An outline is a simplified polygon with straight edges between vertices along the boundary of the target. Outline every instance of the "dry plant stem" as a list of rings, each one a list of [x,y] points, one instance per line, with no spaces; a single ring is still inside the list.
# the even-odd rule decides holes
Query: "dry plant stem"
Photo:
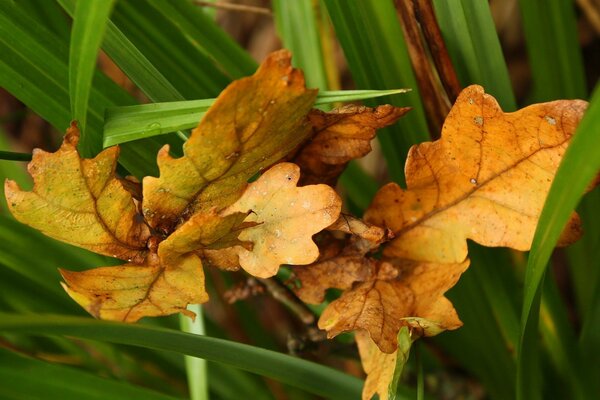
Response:
[[[228,11],[247,12],[261,14],[265,15],[272,16],[272,12],[268,9],[260,7],[244,5],[225,2],[211,2],[198,0],[194,2],[197,6],[210,7],[223,9]]]
[[[302,322],[308,326],[315,326],[316,322],[316,317],[312,311],[288,288],[285,285],[275,278],[261,279],[256,277],[256,279],[265,286],[274,299],[280,302],[290,309]]]
[[[431,0],[412,0],[414,8],[415,15],[420,24],[422,33],[429,48],[431,56],[436,67],[441,82],[444,87],[450,103],[454,103],[459,94],[462,89],[443,39],[440,28],[437,21]]]
[[[582,10],[586,18],[597,33],[600,34],[600,2],[592,0],[577,0],[577,3]]]
[[[422,40],[421,33],[415,14],[412,1],[398,0],[396,6],[401,22],[402,30],[403,30],[411,60],[426,111],[427,120],[432,138],[437,138],[446,116],[450,109],[450,104],[447,98],[442,96],[442,90],[439,90],[439,82]]]

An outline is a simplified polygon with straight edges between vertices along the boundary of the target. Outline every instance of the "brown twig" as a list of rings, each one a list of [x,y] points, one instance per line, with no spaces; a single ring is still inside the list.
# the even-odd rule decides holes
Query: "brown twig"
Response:
[[[272,13],[269,9],[260,7],[229,3],[225,2],[213,2],[197,0],[194,3],[199,6],[208,7],[218,8],[230,11],[255,13],[265,15],[272,16]]]
[[[275,278],[261,279],[259,277],[258,281],[264,285],[273,298],[281,303],[291,310],[303,323],[309,326],[316,324],[316,316],[288,287]]]
[[[584,15],[597,34],[600,34],[600,3],[589,0],[577,0],[577,3],[582,10]]]
[[[432,138],[439,137],[439,133],[450,108],[450,104],[447,98],[442,95],[441,85],[426,50],[422,40],[421,33],[415,14],[412,1],[406,0],[396,0],[396,6],[402,23],[401,25],[403,30],[411,60],[423,101]]]
[[[451,103],[455,101],[461,90],[461,86],[450,58],[437,21],[431,0],[412,0],[414,5],[415,15],[421,26],[421,30],[429,48],[431,55],[436,67],[441,82]]]

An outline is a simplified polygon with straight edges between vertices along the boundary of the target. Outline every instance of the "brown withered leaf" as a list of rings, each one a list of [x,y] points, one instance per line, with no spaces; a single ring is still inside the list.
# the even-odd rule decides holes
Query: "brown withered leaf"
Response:
[[[62,145],[54,154],[36,149],[28,169],[34,180],[34,189],[30,192],[22,191],[15,182],[7,180],[5,184],[6,196],[9,208],[16,219],[43,232],[50,237],[102,254],[116,257],[125,260],[143,261],[147,252],[146,243],[151,234],[138,213],[131,195],[123,186],[121,181],[115,177],[116,161],[120,150],[116,147],[106,149],[93,159],[81,159],[76,148],[79,138],[79,132],[74,122],[67,131]]]
[[[80,272],[60,271],[66,283],[62,286],[74,300],[96,318],[129,322],[134,322],[145,316],[162,316],[180,312],[191,317],[196,314],[185,309],[188,304],[199,304],[209,300],[204,288],[204,276],[200,259],[193,253],[173,259],[167,264],[157,255],[153,253],[148,256],[144,264],[127,264],[122,266],[102,267]]]
[[[418,144],[410,150],[406,165],[407,191],[390,183],[379,191],[364,217],[368,222],[392,229],[396,237],[384,251],[385,256],[430,262],[452,263],[461,262],[467,257],[467,238],[486,246],[505,246],[520,250],[529,249],[541,210],[558,165],[573,133],[586,107],[587,102],[576,100],[565,100],[532,105],[513,113],[503,113],[495,99],[485,94],[481,86],[470,86],[461,93],[445,122],[440,141]],[[580,236],[580,222],[574,213],[559,244],[570,244]]]
[[[325,298],[326,290],[330,288],[334,288],[342,290],[350,289],[355,282],[363,282],[369,280],[376,269],[376,260],[357,254],[342,254],[329,259],[321,260],[314,264],[304,267],[298,267],[293,269],[294,277],[300,281],[300,286],[294,286],[293,289],[297,296],[306,303],[313,304],[319,304],[323,302]]]
[[[348,214],[341,214],[339,218],[331,225],[326,229],[330,231],[339,231],[356,236],[372,244],[372,248],[392,238],[393,234],[390,231],[375,225],[369,224],[360,219]]]
[[[318,248],[311,237],[337,220],[341,210],[341,200],[332,188],[326,185],[296,186],[300,177],[300,168],[293,163],[279,163],[267,170],[257,181],[250,184],[240,199],[223,211],[222,215],[251,212],[244,222],[256,223],[256,226],[244,229],[237,238],[245,242],[253,243],[251,251],[237,245],[241,267],[251,274],[261,278],[267,278],[276,274],[281,264],[305,265],[314,262],[320,254]]]
[[[152,227],[167,232],[199,210],[207,210],[215,206],[223,208],[234,202],[241,194],[248,179],[262,169],[271,165],[284,157],[310,135],[311,131],[307,116],[316,97],[317,90],[307,90],[302,72],[291,67],[289,51],[282,50],[269,55],[253,76],[234,81],[221,93],[183,147],[184,156],[177,159],[170,158],[167,145],[158,154],[160,178],[148,177],[143,179],[144,193],[143,208],[145,217]]]
[[[342,332],[356,330],[365,330],[384,353],[393,353],[397,347],[397,333],[403,325],[422,332],[426,336],[437,334],[440,330],[455,329],[462,325],[451,303],[442,295],[456,283],[469,264],[468,260],[462,263],[450,264],[432,264],[404,261],[395,264],[385,261],[379,262],[373,274],[366,280],[355,285],[349,290],[344,291],[342,295],[325,309],[319,320],[319,328],[327,330],[329,338],[335,336]]]
[[[294,157],[293,162],[299,165],[303,173],[301,184],[325,183],[333,185],[349,161],[355,159],[363,157],[371,151],[371,141],[375,136],[377,130],[394,123],[411,109],[384,105],[375,108],[353,105],[348,105],[327,113],[319,110],[312,110],[309,116],[313,131],[313,137],[303,146],[298,154]]]

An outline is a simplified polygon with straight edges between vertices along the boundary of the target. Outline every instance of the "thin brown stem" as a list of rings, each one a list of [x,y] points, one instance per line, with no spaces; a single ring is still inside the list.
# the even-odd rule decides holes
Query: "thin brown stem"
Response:
[[[431,0],[412,0],[414,5],[415,15],[420,24],[422,32],[430,51],[434,63],[435,63],[440,80],[444,87],[449,100],[453,103],[456,99],[461,90],[461,86],[451,60],[439,27],[432,4]]]
[[[443,91],[435,70],[423,42],[419,25],[415,15],[415,12],[412,1],[406,0],[396,0],[396,6],[401,22],[409,53],[423,101],[432,138],[438,138],[441,128],[450,108],[449,100],[442,93]]]
[[[274,299],[282,303],[288,308],[305,324],[310,326],[316,324],[316,316],[290,289],[278,280],[274,278],[262,279],[257,278],[259,282],[263,284]]]

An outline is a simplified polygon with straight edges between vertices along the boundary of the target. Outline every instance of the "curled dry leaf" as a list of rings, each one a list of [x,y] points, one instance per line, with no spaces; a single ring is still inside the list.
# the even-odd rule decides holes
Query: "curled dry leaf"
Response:
[[[81,159],[76,148],[79,138],[79,132],[74,122],[66,133],[64,141],[58,151],[51,153],[36,149],[28,169],[35,183],[32,192],[22,191],[15,182],[7,180],[5,184],[5,190],[9,209],[16,219],[43,232],[50,237],[102,254],[126,260],[143,261],[147,252],[146,243],[151,234],[143,222],[130,193],[124,188],[121,181],[115,177],[116,162],[119,151],[117,147],[106,149],[93,159]]]
[[[392,124],[411,109],[384,105],[374,108],[352,105],[348,105],[327,113],[317,110],[312,110],[309,116],[314,136],[305,144],[294,158],[293,162],[299,165],[303,173],[301,184],[327,183],[333,185],[349,161],[355,159],[363,157],[371,151],[370,142],[375,136],[377,130]]]
[[[306,89],[302,72],[291,67],[289,51],[282,50],[271,54],[261,65],[253,76],[234,81],[221,93],[183,147],[184,156],[177,159],[170,158],[167,145],[158,153],[159,178],[147,177],[143,179],[144,193],[143,208],[145,217],[152,227],[167,232],[199,210],[228,206],[238,198],[246,185],[247,180],[260,170],[280,160],[307,138],[312,133],[307,117],[316,97],[317,91]]]
[[[396,265],[386,261],[379,262],[373,274],[367,279],[355,285],[349,290],[344,291],[341,296],[326,308],[319,319],[319,328],[327,330],[329,338],[342,332],[354,330],[365,330],[384,353],[393,353],[397,347],[397,334],[401,327],[407,326],[426,336],[431,336],[438,333],[442,330],[455,329],[462,325],[451,303],[442,295],[456,283],[469,264],[468,260],[462,263],[444,264],[398,261]]]
[[[251,251],[238,245],[239,262],[242,268],[253,275],[262,278],[267,278],[276,274],[281,264],[305,265],[314,262],[319,256],[319,249],[312,240],[312,236],[335,222],[341,212],[341,200],[332,188],[326,185],[313,185],[301,187],[296,186],[300,177],[300,168],[293,163],[280,163],[267,170],[257,181],[250,184],[242,197],[229,207],[223,211],[222,215],[251,212],[245,220],[257,225],[243,230],[239,235],[239,239],[253,244]]]
[[[343,248],[336,250],[331,240],[327,242],[327,247],[321,250],[321,256],[317,262],[307,267],[293,268],[293,274],[300,282],[300,286],[292,286],[297,296],[306,303],[317,304],[323,302],[327,288],[334,288],[343,290],[350,289],[355,282],[363,282],[368,280],[374,275],[377,268],[377,260],[364,256],[369,252],[378,248],[382,243],[390,238],[386,229],[368,224],[361,220],[343,213],[327,230],[334,231],[339,231],[353,235],[348,241]]]

